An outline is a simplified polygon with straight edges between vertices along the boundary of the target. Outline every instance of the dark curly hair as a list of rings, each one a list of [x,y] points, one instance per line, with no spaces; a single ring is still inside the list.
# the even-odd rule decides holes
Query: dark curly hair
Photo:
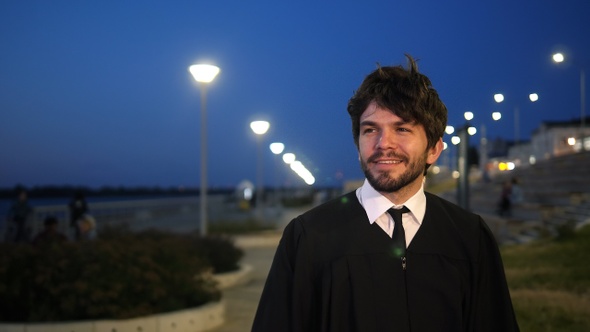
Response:
[[[409,64],[407,69],[400,66],[394,66],[381,67],[378,63],[378,68],[367,76],[359,88],[349,100],[347,109],[351,118],[354,141],[358,148],[359,141],[360,117],[371,102],[376,102],[378,106],[388,109],[405,121],[412,122],[423,125],[428,141],[428,148],[434,147],[438,140],[443,136],[447,121],[447,108],[440,99],[437,92],[432,86],[430,79],[426,76],[418,72],[418,68],[416,62],[411,56],[406,54]]]

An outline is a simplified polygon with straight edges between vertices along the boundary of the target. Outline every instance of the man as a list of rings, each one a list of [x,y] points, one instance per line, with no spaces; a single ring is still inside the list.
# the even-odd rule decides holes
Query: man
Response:
[[[294,219],[285,229],[270,270],[254,321],[253,331],[518,331],[498,247],[489,229],[480,217],[423,190],[426,169],[437,160],[443,148],[442,138],[447,119],[447,111],[427,77],[419,73],[415,61],[408,55],[409,67],[380,67],[368,76],[349,102],[348,109],[352,122],[353,135],[366,180],[361,188],[313,209]],[[400,217],[404,226],[396,227],[393,216],[403,207],[410,209]]]

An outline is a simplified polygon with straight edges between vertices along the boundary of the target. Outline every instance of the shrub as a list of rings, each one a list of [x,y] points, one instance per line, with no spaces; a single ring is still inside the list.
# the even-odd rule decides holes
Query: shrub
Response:
[[[35,247],[24,245],[0,244],[0,321],[11,322],[39,322],[102,319],[122,319],[195,307],[220,298],[220,293],[211,277],[211,271],[225,271],[237,268],[238,261],[242,256],[242,251],[234,247],[232,242],[222,237],[202,238],[195,234],[183,235],[158,231],[149,231],[134,233],[124,228],[103,229],[98,240],[78,243],[52,244],[42,247]]]

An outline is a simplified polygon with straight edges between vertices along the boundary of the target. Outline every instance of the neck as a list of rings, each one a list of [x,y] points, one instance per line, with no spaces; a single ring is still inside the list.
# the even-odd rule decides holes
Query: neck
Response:
[[[400,205],[404,203],[419,191],[422,185],[424,180],[424,176],[420,176],[414,180],[414,181],[394,192],[378,192],[388,199],[396,205]]]

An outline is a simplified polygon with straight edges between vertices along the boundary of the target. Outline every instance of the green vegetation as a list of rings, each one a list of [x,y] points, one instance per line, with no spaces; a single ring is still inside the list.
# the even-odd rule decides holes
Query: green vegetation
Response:
[[[502,254],[513,302],[521,330],[526,331],[542,331],[546,332],[557,331],[590,331],[590,225],[574,233],[562,232],[560,237],[551,239],[545,238],[526,245],[515,245],[502,248]]]
[[[263,231],[274,230],[276,226],[269,224],[265,224],[257,220],[253,219],[249,219],[247,220],[241,221],[219,220],[209,224],[208,228],[209,234],[225,234],[229,235],[244,234]]]
[[[221,295],[212,277],[212,273],[235,270],[243,254],[229,239],[220,236],[202,237],[195,234],[184,235],[151,230],[134,234],[124,228],[103,229],[98,240],[78,243],[50,243],[42,247],[26,245],[0,244],[0,322],[41,322],[104,319],[123,319],[190,308],[221,299]]]

